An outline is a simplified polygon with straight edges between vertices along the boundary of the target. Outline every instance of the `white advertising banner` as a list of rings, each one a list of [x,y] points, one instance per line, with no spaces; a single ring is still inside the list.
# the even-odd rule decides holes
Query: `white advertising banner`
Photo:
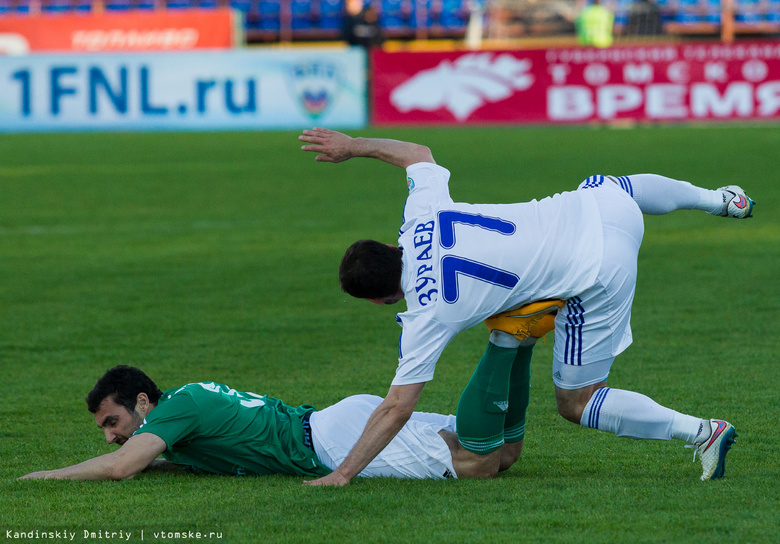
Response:
[[[364,51],[358,48],[326,50],[301,48],[289,50],[186,52],[138,54],[61,55],[36,55],[17,57],[0,57],[0,132],[72,131],[91,130],[194,130],[299,129],[317,124],[337,128],[363,128],[366,124],[366,64]]]

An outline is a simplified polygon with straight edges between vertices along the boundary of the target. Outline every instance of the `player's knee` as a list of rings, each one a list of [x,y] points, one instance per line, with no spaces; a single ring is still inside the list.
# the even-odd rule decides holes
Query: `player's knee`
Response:
[[[464,463],[460,471],[455,470],[459,478],[490,479],[496,477],[499,471],[499,456],[493,455],[482,455],[472,453],[472,459]]]
[[[452,455],[453,465],[458,478],[469,478],[486,479],[495,477],[498,473],[501,459],[501,451],[500,449],[487,454],[480,454],[467,450],[461,446],[455,434],[442,431],[439,434],[443,436],[449,447]]]
[[[584,408],[587,403],[588,399],[582,401],[581,396],[574,393],[573,391],[556,388],[556,397],[558,412],[563,418],[573,423],[579,424],[581,419]]]
[[[558,409],[558,413],[565,419],[573,423],[579,424],[581,417],[582,413],[582,409],[571,403],[566,401],[559,400],[557,405]]]
[[[595,384],[576,389],[569,390],[560,388],[556,386],[556,398],[559,414],[567,420],[576,424],[580,424],[583,412],[595,391],[599,388],[604,386],[605,382]]]
[[[507,470],[515,463],[519,460],[522,450],[523,441],[521,439],[520,441],[511,443],[505,443],[501,449],[500,461],[498,469],[499,472]]]

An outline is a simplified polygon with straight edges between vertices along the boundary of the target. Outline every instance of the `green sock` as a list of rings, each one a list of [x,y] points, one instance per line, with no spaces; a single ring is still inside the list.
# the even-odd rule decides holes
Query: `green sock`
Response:
[[[504,441],[504,430],[506,414],[509,404],[509,378],[517,352],[517,348],[505,348],[489,343],[485,352],[461,397],[457,409],[456,422],[459,441],[463,448],[478,454],[488,454],[500,448]]]
[[[518,442],[524,438],[527,408],[530,401],[530,367],[533,345],[519,347],[511,371],[509,383],[509,405],[506,415],[504,429],[504,441],[509,442]]]

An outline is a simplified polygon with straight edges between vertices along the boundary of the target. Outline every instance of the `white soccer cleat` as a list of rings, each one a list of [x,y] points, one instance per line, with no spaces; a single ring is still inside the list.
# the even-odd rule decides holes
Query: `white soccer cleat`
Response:
[[[723,193],[723,209],[718,213],[713,213],[713,215],[717,215],[725,217],[744,218],[748,218],[752,217],[752,210],[755,202],[746,195],[744,190],[738,186],[734,185],[730,185],[717,189]]]
[[[694,461],[698,453],[703,468],[702,481],[724,477],[725,467],[725,458],[737,435],[734,426],[725,421],[713,419],[709,421],[711,432],[710,437],[701,444],[697,446],[688,446],[695,448],[694,457]]]

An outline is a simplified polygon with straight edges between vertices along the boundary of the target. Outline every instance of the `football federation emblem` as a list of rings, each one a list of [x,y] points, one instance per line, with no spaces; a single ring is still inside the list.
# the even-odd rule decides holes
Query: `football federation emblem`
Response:
[[[390,95],[390,101],[400,112],[405,113],[415,109],[426,111],[434,111],[445,107],[459,122],[467,119],[473,112],[487,103],[497,102],[508,98],[516,92],[528,89],[534,83],[534,77],[529,72],[532,66],[530,59],[518,59],[508,53],[495,56],[491,53],[476,53],[460,56],[455,61],[444,60],[437,67],[420,72],[394,89]]]
[[[323,115],[333,103],[341,87],[341,78],[338,66],[332,63],[315,61],[296,64],[292,68],[290,73],[293,92],[298,101],[306,112],[312,119],[316,119]]]

